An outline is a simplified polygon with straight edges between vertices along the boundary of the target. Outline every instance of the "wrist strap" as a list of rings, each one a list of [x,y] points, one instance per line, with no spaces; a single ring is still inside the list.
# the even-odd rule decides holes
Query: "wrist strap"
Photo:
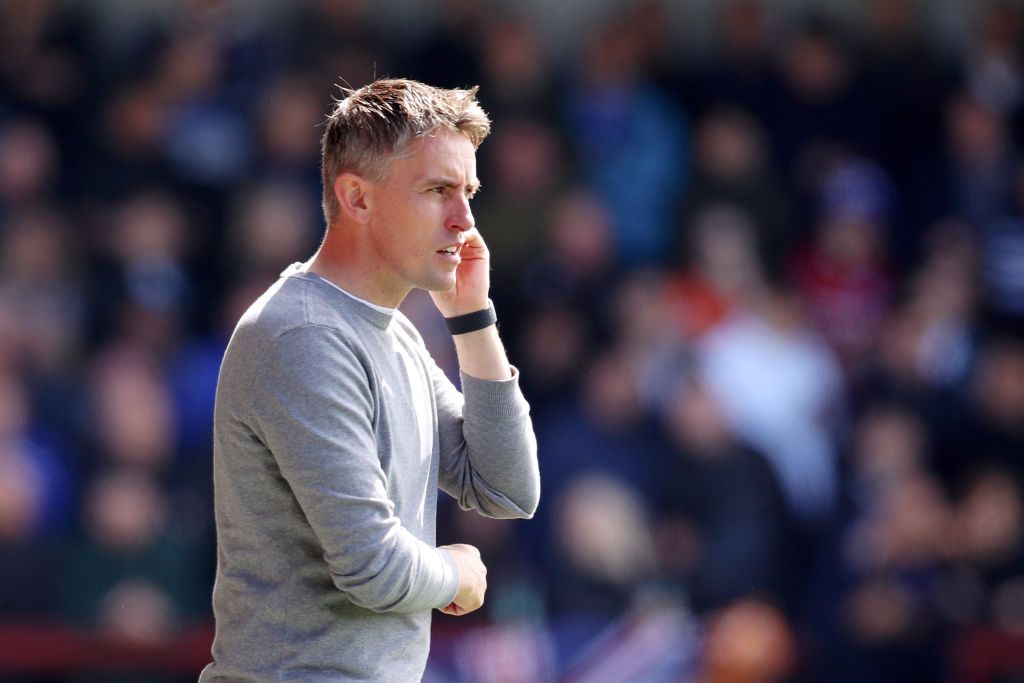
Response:
[[[497,319],[495,310],[492,302],[488,299],[488,304],[486,308],[466,314],[444,319],[449,331],[453,336],[472,332],[483,329],[496,323]]]

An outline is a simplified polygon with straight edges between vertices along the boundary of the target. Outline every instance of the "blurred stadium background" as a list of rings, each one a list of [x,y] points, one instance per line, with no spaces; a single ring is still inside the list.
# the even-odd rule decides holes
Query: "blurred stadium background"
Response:
[[[487,605],[469,618],[436,617],[430,683],[667,683],[898,682],[1007,683],[1024,680],[1024,227],[1024,24],[1022,2],[878,0],[818,2],[721,1],[551,2],[308,0],[284,3],[219,0],[5,0],[0,3],[0,682],[190,681],[209,658],[214,564],[210,462],[211,410],[219,358],[239,312],[288,264],[308,257],[320,237],[318,128],[340,81],[357,87],[380,75],[410,76],[443,86],[476,85],[496,127],[479,154],[484,187],[473,208],[494,253],[494,293],[505,339],[533,407],[545,486],[541,510],[531,522],[494,522],[442,505],[439,541],[476,543],[491,570]],[[445,370],[456,370],[450,342],[425,296],[405,303]]]

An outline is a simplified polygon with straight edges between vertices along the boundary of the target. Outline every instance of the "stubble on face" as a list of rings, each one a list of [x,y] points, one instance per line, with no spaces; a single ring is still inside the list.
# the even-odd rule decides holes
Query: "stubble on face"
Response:
[[[477,189],[475,150],[469,138],[460,133],[445,132],[416,139],[402,155],[392,161],[384,179],[373,185],[373,217],[369,226],[378,282],[382,293],[400,302],[413,287],[434,291],[443,291],[454,287],[459,260],[439,252],[463,241],[462,233],[473,226],[473,219],[468,207],[468,198]]]

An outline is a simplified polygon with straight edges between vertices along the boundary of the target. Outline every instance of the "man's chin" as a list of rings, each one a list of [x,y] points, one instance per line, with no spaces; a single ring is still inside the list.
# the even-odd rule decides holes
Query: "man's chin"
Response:
[[[418,287],[428,292],[435,293],[442,293],[450,291],[455,288],[456,281],[454,277],[441,281],[436,281],[428,283],[421,283]]]

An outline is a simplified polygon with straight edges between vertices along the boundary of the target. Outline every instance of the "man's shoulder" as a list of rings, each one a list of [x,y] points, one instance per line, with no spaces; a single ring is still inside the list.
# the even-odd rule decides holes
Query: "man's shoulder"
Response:
[[[235,328],[235,336],[253,340],[259,339],[272,341],[292,330],[304,326],[307,322],[304,300],[305,296],[303,283],[283,276],[263,292],[257,299],[252,302],[240,318]]]
[[[332,315],[319,299],[318,288],[300,278],[283,277],[272,285],[251,304],[239,320],[226,349],[221,368],[221,379],[232,376],[242,382],[242,386],[271,381],[270,377],[279,377],[280,373],[301,374],[309,367],[320,373],[327,367],[366,366],[372,344],[368,344],[352,321],[345,321],[343,311],[337,311]]]
[[[273,342],[297,330],[315,328],[336,336],[346,337],[359,336],[352,328],[356,322],[346,309],[333,304],[322,289],[306,279],[298,277],[281,277],[251,304],[241,317],[236,328],[236,335]]]

